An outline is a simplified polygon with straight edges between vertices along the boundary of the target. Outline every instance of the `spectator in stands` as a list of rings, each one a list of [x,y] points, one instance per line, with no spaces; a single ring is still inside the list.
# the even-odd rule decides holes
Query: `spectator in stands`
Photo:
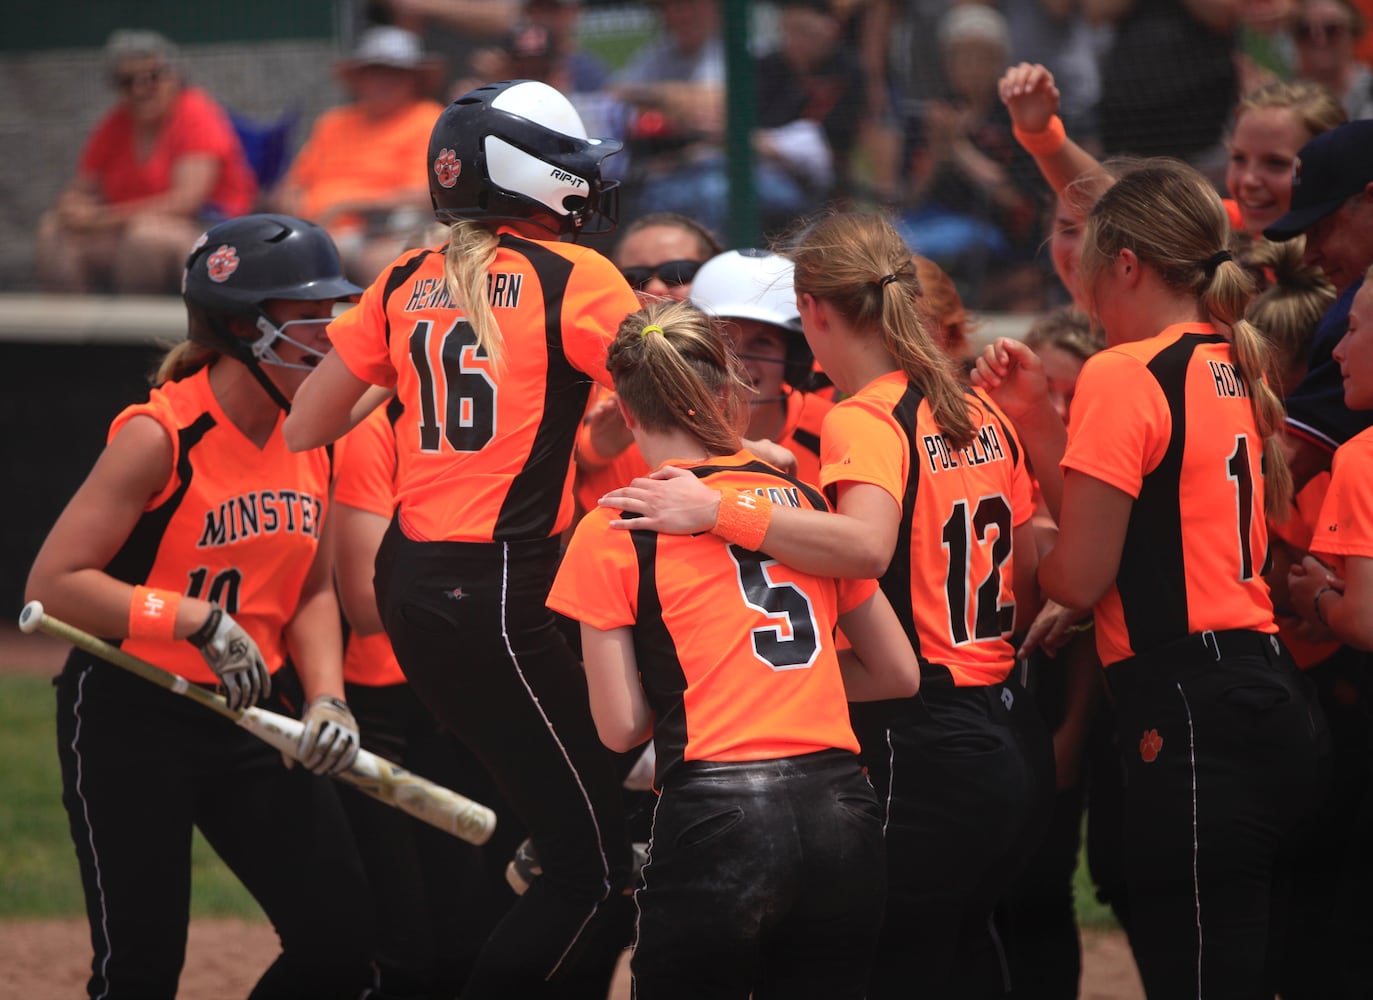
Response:
[[[118,30],[111,35],[104,50],[111,80],[121,95],[120,102],[101,119],[81,152],[76,174],[38,225],[35,252],[36,276],[41,288],[58,292],[175,293],[187,253],[196,235],[213,219],[249,212],[256,195],[256,183],[226,113],[206,92],[185,83],[174,44],[155,31]]]
[[[366,13],[372,22],[402,27],[421,35],[428,50],[440,53],[446,66],[443,91],[454,98],[485,82],[502,77],[491,61],[504,58],[503,50],[531,24],[546,31],[558,84],[543,74],[527,77],[552,84],[567,95],[593,93],[603,89],[610,73],[599,56],[578,48],[577,37],[581,0],[369,0]]]
[[[655,0],[664,27],[662,37],[652,40],[612,80],[610,91],[632,109],[626,139],[632,159],[628,187],[633,204],[631,214],[666,211],[689,215],[717,233],[728,230],[729,188],[722,142],[725,124],[724,52],[720,34],[720,0]],[[765,231],[781,230],[798,215],[813,209],[834,180],[832,154],[822,129],[795,107],[778,117],[761,118],[752,138],[755,152],[754,187]]]
[[[394,26],[375,26],[363,32],[352,55],[339,63],[338,74],[352,101],[322,114],[274,197],[278,211],[313,220],[327,229],[339,247],[349,278],[365,285],[423,231],[430,205],[426,164],[414,151],[424,148],[442,108],[430,95],[437,84],[437,64],[423,52],[418,35]]]
[[[1169,155],[1187,159],[1218,183],[1224,162],[1222,131],[1237,96],[1237,77],[1234,60],[1240,8],[1231,0],[1123,0],[1113,5],[1123,10],[1115,25],[1115,41],[1104,57],[1099,123],[1105,153],[1146,156]]]
[[[690,217],[669,213],[652,213],[640,217],[622,230],[611,257],[644,306],[665,299],[684,301],[690,296],[694,279],[702,264],[723,251],[714,235]],[[601,388],[590,404],[578,436],[574,457],[576,464],[574,492],[580,514],[595,508],[599,496],[651,470],[639,453],[612,392]]]
[[[1297,69],[1300,77],[1322,84],[1340,100],[1351,120],[1373,117],[1373,71],[1355,55],[1355,44],[1364,32],[1363,17],[1347,0],[1306,0],[1301,5],[1295,29],[1297,44]]]
[[[997,82],[1009,59],[1011,42],[1006,19],[992,7],[970,4],[953,7],[939,22],[938,34],[951,93],[950,100],[927,100],[907,125],[908,198],[910,205],[897,227],[914,251],[938,261],[970,297],[994,273],[997,285],[1010,289],[1025,285],[1011,278],[1024,275],[1037,288],[1040,279],[1033,264],[1043,188],[1031,157],[1020,149],[1013,136],[1010,117],[997,98]],[[1005,308],[1010,302],[985,302],[987,306]]]
[[[779,0],[780,43],[776,50],[763,56],[756,65],[758,124],[763,128],[786,126],[797,119],[820,124],[833,156],[837,195],[846,195],[850,161],[860,126],[864,122],[866,98],[863,72],[855,51],[843,39],[841,21],[830,0]],[[765,141],[758,148],[765,153],[768,145]]]

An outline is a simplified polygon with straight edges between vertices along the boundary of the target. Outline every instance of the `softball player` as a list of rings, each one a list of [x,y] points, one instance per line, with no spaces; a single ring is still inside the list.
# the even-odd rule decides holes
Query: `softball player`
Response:
[[[1089,214],[1081,260],[1082,288],[1106,334],[1108,349],[1088,360],[1078,382],[1067,437],[1044,392],[1043,372],[1025,346],[1003,340],[984,351],[976,372],[1016,420],[1061,531],[1041,565],[1040,581],[1047,595],[1071,607],[1094,607],[1097,645],[1116,704],[1117,729],[1124,765],[1124,847],[1134,953],[1149,996],[1259,997],[1273,994],[1266,957],[1283,906],[1273,890],[1273,866],[1286,839],[1320,791],[1325,723],[1279,638],[1262,569],[1268,542],[1265,511],[1285,511],[1291,484],[1277,445],[1283,407],[1264,379],[1266,346],[1242,315],[1253,282],[1226,250],[1228,228],[1224,206],[1204,178],[1176,161],[1148,161],[1120,177]],[[1212,322],[1230,328],[1227,340]]]
[[[918,684],[918,664],[891,607],[871,580],[840,583],[793,569],[762,553],[709,534],[682,537],[619,533],[610,527],[612,512],[599,508],[580,522],[549,598],[550,606],[580,621],[592,709],[602,740],[614,750],[626,751],[653,735],[659,790],[643,887],[634,893],[640,915],[633,959],[636,997],[862,997],[885,892],[880,808],[860,767],[845,696],[856,700],[911,695]],[[733,411],[746,384],[724,339],[706,316],[688,305],[654,305],[624,321],[607,361],[625,417],[646,460],[671,465],[744,502],[771,495],[780,504],[827,510],[820,492],[757,460],[741,447]],[[856,651],[840,662],[833,646],[836,617]]]
[[[632,290],[606,257],[556,238],[613,225],[616,184],[601,181],[600,162],[620,147],[615,141],[589,139],[572,105],[554,89],[535,81],[509,81],[478,88],[449,105],[434,127],[428,157],[435,216],[453,227],[446,245],[407,252],[377,278],[356,307],[329,327],[335,349],[303,386],[285,430],[292,448],[313,448],[345,432],[369,384],[394,386],[404,409],[395,426],[398,454],[396,515],[376,557],[380,617],[405,675],[423,702],[478,756],[529,833],[544,873],[512,907],[485,944],[464,996],[538,996],[585,969],[612,966],[629,935],[628,879],[631,861],[616,772],[592,725],[583,674],[544,604],[559,555],[559,533],[571,523],[571,450],[593,380],[609,385],[605,353],[621,320],[639,306]],[[624,926],[613,934],[604,925],[618,918]]]
[[[478,848],[345,786],[338,789],[372,887],[378,921],[376,968],[379,997],[452,997],[461,990],[484,940],[513,899],[501,877],[500,867],[524,835],[472,753],[439,723],[406,682],[380,620],[373,583],[375,557],[394,510],[397,456],[393,423],[403,409],[394,398],[374,411],[335,446],[336,471],[332,517],[340,604],[350,627],[343,662],[345,688],[367,749],[496,810],[501,819],[491,840]]]
[[[329,347],[323,333],[335,300],[361,291],[343,279],[338,255],[325,230],[288,216],[258,215],[223,222],[202,236],[188,258],[184,282],[190,338],[166,355],[149,402],[126,409],[112,424],[106,449],[50,533],[31,571],[27,592],[53,613],[199,685],[221,685],[232,707],[262,702],[276,712],[304,715],[301,760],[320,773],[345,769],[357,752],[357,730],[343,697],[339,616],[324,537],[331,459],[323,448],[291,454],[280,436],[283,411],[303,377]],[[191,832],[195,825],[263,907],[281,938],[282,953],[257,984],[253,997],[354,996],[370,981],[371,913],[359,860],[330,783],[303,768],[285,769],[277,752],[229,721],[75,649],[57,682],[59,752],[66,805],[84,887],[94,955],[88,989],[91,997],[174,997],[184,957],[189,907]]]
[[[1052,789],[1052,752],[1023,689],[1010,677],[1015,653],[1009,641],[1018,614],[1028,618],[1036,603],[1030,483],[1016,436],[991,404],[959,383],[952,363],[920,320],[919,288],[909,250],[888,222],[877,216],[837,213],[812,225],[792,251],[801,321],[814,355],[847,398],[835,406],[822,426],[820,483],[835,500],[837,515],[760,503],[747,512],[763,550],[800,570],[851,577],[878,577],[921,663],[921,694],[854,712],[864,760],[885,810],[889,894],[869,995],[875,997],[1005,990],[990,913],[1024,857],[1032,848]],[[608,495],[603,502],[647,517],[616,522],[618,526],[677,531],[712,530],[735,542],[737,514],[708,485],[662,469],[654,477]]]

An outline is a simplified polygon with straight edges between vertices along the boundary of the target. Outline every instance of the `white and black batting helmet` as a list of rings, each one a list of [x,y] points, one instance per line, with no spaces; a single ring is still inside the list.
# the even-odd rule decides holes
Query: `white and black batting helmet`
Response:
[[[531,220],[556,235],[610,232],[617,224],[618,182],[602,180],[601,161],[623,148],[619,140],[590,138],[578,113],[569,100],[549,85],[531,80],[513,80],[480,86],[452,102],[441,114],[430,136],[427,167],[430,191],[436,219],[447,224],[462,218],[478,220]]]

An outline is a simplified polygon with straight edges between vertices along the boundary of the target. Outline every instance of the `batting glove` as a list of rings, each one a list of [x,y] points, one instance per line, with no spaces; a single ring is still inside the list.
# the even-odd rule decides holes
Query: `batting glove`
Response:
[[[218,607],[214,607],[203,625],[187,640],[200,650],[201,654],[223,685],[226,701],[231,710],[246,709],[267,697],[271,690],[271,679],[264,660],[254,640],[226,613]]]
[[[302,718],[304,729],[297,748],[297,757],[306,768],[317,774],[336,774],[347,770],[353,763],[358,753],[360,743],[358,726],[346,702],[332,695],[319,695],[309,703]]]

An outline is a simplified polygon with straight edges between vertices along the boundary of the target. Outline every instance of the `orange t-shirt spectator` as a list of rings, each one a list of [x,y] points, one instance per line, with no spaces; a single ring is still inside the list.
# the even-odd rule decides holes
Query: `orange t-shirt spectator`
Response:
[[[338,74],[352,101],[320,115],[274,199],[281,210],[316,222],[330,230],[343,255],[346,271],[365,284],[421,235],[429,214],[428,174],[423,151],[443,106],[428,97],[437,81],[437,63],[423,53],[418,36],[397,27],[379,26],[364,30],[352,55],[338,65]]]
[[[176,46],[154,31],[115,31],[104,50],[122,100],[99,123],[82,150],[76,175],[38,226],[35,259],[38,283],[49,290],[80,293],[103,289],[131,293],[171,293],[177,291],[186,253],[206,221],[251,211],[258,189],[238,138],[225,111],[205,91],[186,85],[176,67]]]

